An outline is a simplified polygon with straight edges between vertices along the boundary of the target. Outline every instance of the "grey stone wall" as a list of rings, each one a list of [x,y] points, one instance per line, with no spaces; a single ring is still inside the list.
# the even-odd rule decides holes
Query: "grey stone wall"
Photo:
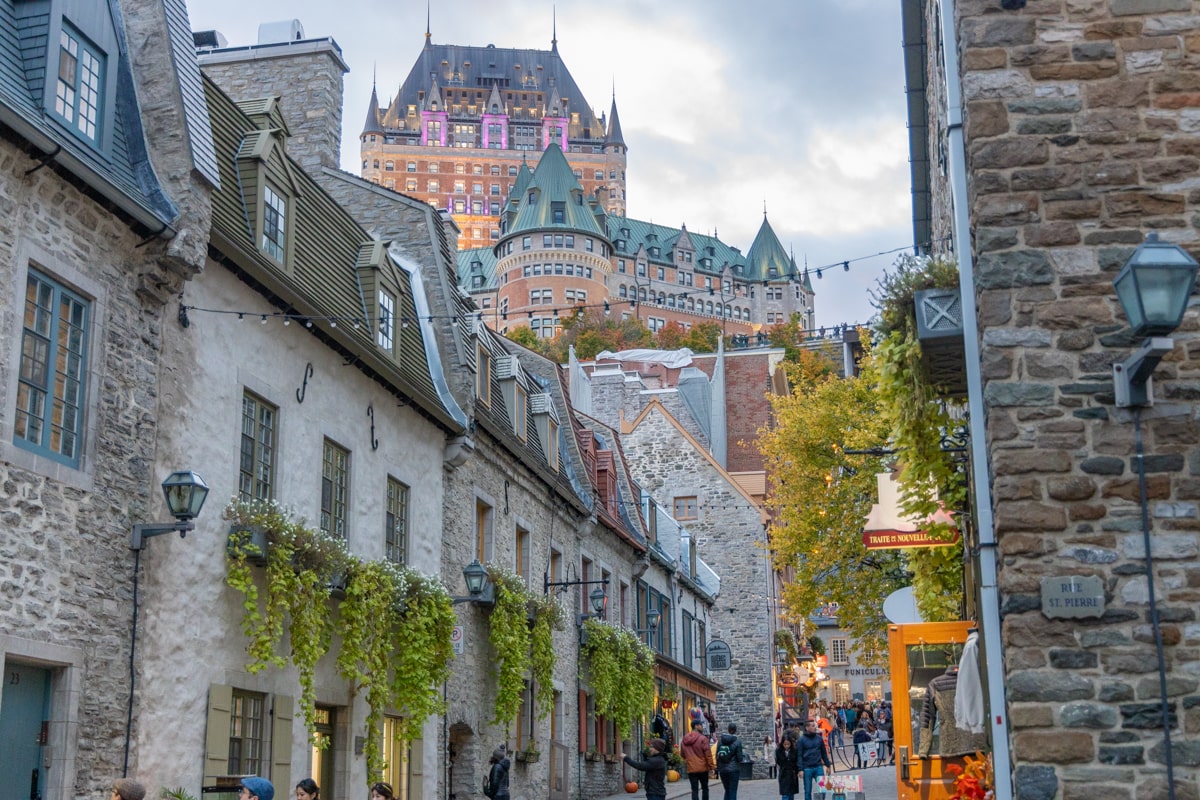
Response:
[[[720,575],[723,587],[710,613],[708,639],[722,639],[731,646],[733,665],[729,671],[710,675],[726,687],[719,695],[715,711],[721,731],[730,722],[737,723],[742,740],[750,745],[774,734],[771,674],[771,621],[768,601],[771,572],[766,556],[764,527],[758,511],[707,458],[687,444],[673,425],[655,408],[638,427],[621,438],[634,480],[669,510],[675,496],[698,496],[699,518],[686,524],[698,537],[700,557]],[[756,774],[766,775],[765,765],[758,764]]]
[[[50,663],[56,681],[47,797],[100,796],[122,768],[132,610],[133,555],[129,549],[130,524],[156,518],[162,511],[158,483],[166,474],[155,465],[155,437],[159,422],[158,379],[161,357],[161,326],[167,316],[161,298],[181,292],[180,268],[194,266],[186,256],[163,263],[163,244],[139,247],[146,232],[134,229],[49,167],[41,167],[8,137],[0,142],[0,281],[6,299],[0,309],[0,483],[0,629],[5,659],[42,661],[53,647],[65,654]],[[31,267],[76,290],[90,301],[83,457],[77,470],[37,456],[13,445],[18,367],[27,274]]]
[[[237,102],[272,97],[283,97],[282,110],[289,129],[287,153],[312,175],[321,167],[339,168],[340,162],[341,126],[343,98],[343,78],[348,69],[335,42],[331,38],[236,51],[218,51],[201,54],[199,59],[203,71],[227,94]]]

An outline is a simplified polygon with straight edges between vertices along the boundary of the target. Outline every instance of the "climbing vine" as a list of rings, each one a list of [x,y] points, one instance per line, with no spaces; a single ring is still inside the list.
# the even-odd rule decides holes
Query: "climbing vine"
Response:
[[[224,513],[232,525],[227,554],[227,584],[244,595],[242,628],[249,640],[247,669],[252,672],[290,662],[298,669],[300,688],[299,703],[313,744],[321,744],[315,735],[315,665],[331,648],[333,607],[329,600],[332,586],[345,586],[345,597],[340,609],[341,646],[337,658],[338,671],[352,684],[353,691],[364,691],[368,707],[366,753],[369,772],[376,775],[383,768],[381,738],[383,709],[390,707],[405,709],[398,734],[407,740],[419,736],[424,719],[442,708],[436,687],[447,678],[452,655],[451,634],[455,621],[450,597],[440,582],[403,566],[384,561],[360,561],[349,554],[341,540],[304,526],[275,503],[232,501]],[[265,578],[261,591],[251,568],[251,559],[265,559]],[[286,658],[279,650],[285,627],[292,647]],[[258,550],[264,539],[266,552]]]
[[[537,685],[537,710],[539,719],[545,719],[553,712],[554,704],[553,678],[557,657],[553,641],[553,632],[566,629],[566,613],[553,594],[531,598],[530,605],[533,620],[530,637],[531,641],[531,673]]]
[[[529,595],[523,578],[493,564],[488,566],[489,576],[495,586],[495,605],[491,614],[489,640],[496,654],[496,679],[497,693],[493,724],[508,725],[519,712],[524,685],[524,676],[530,665]]]
[[[955,533],[951,521],[934,516],[940,510],[965,511],[969,499],[965,470],[942,446],[944,434],[958,427],[955,403],[931,382],[917,333],[914,293],[925,288],[958,288],[958,271],[954,263],[937,259],[904,258],[895,271],[880,282],[881,292],[872,297],[880,311],[879,336],[867,368],[878,390],[880,410],[889,430],[898,461],[902,513],[911,518],[933,520],[927,530],[934,536],[948,541]],[[906,551],[908,569],[913,575],[914,596],[923,617],[931,622],[959,617],[962,592],[962,542],[954,545]]]
[[[588,681],[592,690],[597,714],[614,720],[619,736],[624,739],[629,737],[634,722],[645,719],[653,710],[655,694],[654,669],[654,653],[628,629],[603,621],[589,618],[583,624],[585,639],[582,650],[588,662]]]

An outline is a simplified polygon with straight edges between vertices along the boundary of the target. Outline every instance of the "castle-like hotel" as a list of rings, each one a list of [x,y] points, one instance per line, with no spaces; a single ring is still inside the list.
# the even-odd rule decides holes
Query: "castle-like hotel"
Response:
[[[422,200],[452,216],[460,230],[458,261],[459,284],[474,298],[488,324],[502,332],[525,325],[547,339],[559,333],[563,319],[577,306],[604,311],[615,319],[636,317],[655,331],[674,321],[688,329],[701,322],[717,322],[728,335],[753,333],[800,313],[803,327],[815,328],[814,293],[808,276],[784,248],[765,217],[747,253],[712,236],[634,219],[626,215],[626,147],[614,98],[609,115],[596,116],[561,59],[555,36],[550,51],[433,44],[427,29],[424,48],[394,97],[382,106],[374,88],[360,139],[363,178]]]

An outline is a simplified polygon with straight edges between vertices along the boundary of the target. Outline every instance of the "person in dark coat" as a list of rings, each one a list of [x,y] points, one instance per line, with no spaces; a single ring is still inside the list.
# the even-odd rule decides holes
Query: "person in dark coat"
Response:
[[[721,735],[717,743],[717,757],[718,773],[724,789],[723,800],[737,800],[738,785],[740,778],[740,765],[745,759],[743,746],[737,735],[737,725],[731,722],[727,727],[727,733]],[[723,747],[729,753],[727,758],[722,758]]]
[[[494,750],[490,760],[490,770],[489,781],[495,792],[492,796],[493,800],[509,800],[510,795],[509,782],[509,774],[511,763],[506,754],[505,748],[502,744]]]
[[[805,724],[803,733],[797,741],[796,746],[799,769],[802,771],[805,796],[805,800],[812,800],[812,788],[814,780],[824,775],[824,768],[832,768],[832,762],[823,738],[817,729],[815,720],[809,719]]]
[[[653,738],[648,741],[649,755],[645,761],[636,761],[627,756],[623,759],[625,763],[634,768],[645,772],[644,786],[647,800],[665,800],[666,794],[666,779],[667,762],[665,757],[666,743],[663,739]]]
[[[775,763],[778,768],[778,780],[779,794],[783,800],[793,800],[799,789],[799,769],[798,752],[791,737],[785,735],[775,750],[774,759]]]

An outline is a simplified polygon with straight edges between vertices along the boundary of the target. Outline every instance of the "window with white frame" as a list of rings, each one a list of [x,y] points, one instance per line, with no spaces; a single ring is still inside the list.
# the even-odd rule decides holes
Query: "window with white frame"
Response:
[[[830,639],[829,646],[829,663],[832,665],[849,665],[848,650],[848,639],[845,637],[836,637]]]
[[[287,219],[287,207],[286,198],[268,183],[264,187],[262,237],[260,246],[263,251],[282,264],[285,260],[286,231]]]
[[[394,296],[386,290],[380,289],[378,298],[379,306],[379,316],[377,336],[377,345],[391,353],[394,347],[395,327],[395,309],[396,301]]]
[[[60,43],[55,98],[55,112],[74,130],[92,143],[99,142],[102,94],[104,81],[105,59],[103,54],[69,26],[64,24],[60,32]]]

